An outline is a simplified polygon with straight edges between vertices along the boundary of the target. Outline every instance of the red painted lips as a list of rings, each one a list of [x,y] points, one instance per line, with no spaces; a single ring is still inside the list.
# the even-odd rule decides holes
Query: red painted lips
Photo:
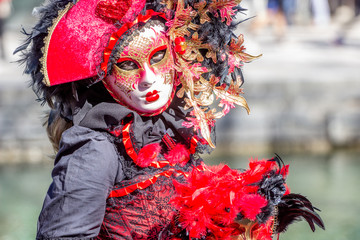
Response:
[[[146,94],[146,101],[149,102],[153,102],[159,99],[158,91],[157,90],[153,90],[155,91],[149,92]]]

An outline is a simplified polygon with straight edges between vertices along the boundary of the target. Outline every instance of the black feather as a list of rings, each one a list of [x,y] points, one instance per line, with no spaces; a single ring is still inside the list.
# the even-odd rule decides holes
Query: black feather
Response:
[[[287,227],[292,223],[296,221],[299,221],[303,219],[308,223],[312,231],[315,231],[315,223],[319,228],[325,229],[324,223],[321,218],[316,212],[317,209],[313,207],[311,202],[305,197],[299,194],[289,194],[282,197],[281,201],[278,205],[278,210],[277,227],[275,232],[280,233],[286,231]]]

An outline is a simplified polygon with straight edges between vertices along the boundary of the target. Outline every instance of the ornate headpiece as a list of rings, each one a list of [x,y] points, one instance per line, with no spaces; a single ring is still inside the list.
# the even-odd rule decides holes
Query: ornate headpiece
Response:
[[[139,0],[130,1],[98,0],[79,0],[76,4],[69,2],[63,10],[59,11],[58,16],[53,22],[44,41],[43,56],[41,61],[44,78],[44,83],[48,86],[52,86],[84,79],[96,76],[99,71],[99,66],[102,61],[102,53],[107,45],[111,34],[117,31],[121,23],[125,25],[130,22],[134,21],[135,17],[140,14],[145,5],[145,1]]]
[[[166,24],[169,26],[168,35],[173,42],[177,61],[176,67],[177,71],[181,73],[180,80],[183,86],[177,93],[180,98],[185,94],[186,108],[192,108],[192,116],[185,124],[189,127],[193,127],[200,130],[201,134],[207,141],[211,147],[215,147],[211,140],[210,129],[214,124],[215,120],[224,116],[228,113],[230,109],[235,107],[235,104],[245,107],[249,114],[249,109],[245,99],[239,94],[243,93],[241,86],[243,82],[241,71],[240,69],[244,62],[248,62],[256,58],[244,52],[243,42],[244,42],[242,34],[237,39],[231,30],[237,25],[233,23],[233,17],[242,9],[237,6],[242,0],[218,0],[210,1],[204,0],[189,2],[186,5],[184,0],[179,0],[177,3],[174,18]],[[215,99],[220,99],[218,107],[222,108],[220,111],[213,106]]]
[[[182,86],[177,95],[185,98],[186,108],[192,108],[191,117],[187,119],[186,126],[199,130],[211,147],[215,147],[211,140],[210,133],[215,120],[227,114],[231,108],[239,105],[249,110],[246,100],[241,96],[242,92],[241,86],[243,82],[241,71],[242,64],[250,61],[257,57],[245,54],[243,44],[244,40],[241,34],[238,38],[233,32],[237,25],[234,21],[235,15],[243,10],[238,5],[242,0],[161,0],[99,0],[56,0],[52,2],[54,9],[60,6],[60,10],[47,29],[46,35],[42,38],[44,42],[40,64],[43,77],[43,84],[47,86],[53,86],[93,77],[102,80],[111,68],[111,56],[122,35],[127,33],[135,24],[147,21],[148,17],[156,16],[166,19],[167,33],[174,52],[175,68]],[[34,85],[39,85],[38,75],[39,67],[33,68],[28,66],[27,72],[32,73],[34,80]],[[42,13],[44,18],[54,16],[45,11]],[[40,86],[41,90],[46,92],[46,86]],[[33,39],[39,36],[31,36],[29,42]],[[218,106],[213,107],[216,101]]]

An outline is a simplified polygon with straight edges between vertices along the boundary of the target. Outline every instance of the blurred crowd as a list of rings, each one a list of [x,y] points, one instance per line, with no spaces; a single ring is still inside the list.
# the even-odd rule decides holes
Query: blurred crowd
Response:
[[[6,19],[10,16],[11,12],[11,0],[0,0],[0,59],[5,59],[5,55],[4,42],[3,36],[4,32],[5,24]]]
[[[356,21],[360,13],[360,0],[253,0],[248,2],[249,8],[252,14],[256,16],[251,26],[251,31],[255,34],[262,30],[264,27],[271,26],[277,39],[280,40],[284,37],[287,27],[293,25],[305,25],[326,26],[334,22],[340,25],[336,40],[333,41],[338,44],[342,44],[348,30]]]

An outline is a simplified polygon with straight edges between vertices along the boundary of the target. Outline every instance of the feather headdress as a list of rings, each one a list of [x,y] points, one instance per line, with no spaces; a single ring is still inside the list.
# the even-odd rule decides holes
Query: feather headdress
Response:
[[[184,125],[200,130],[201,134],[208,142],[211,147],[214,147],[210,135],[210,128],[214,126],[215,120],[224,116],[233,108],[237,105],[244,107],[249,114],[250,110],[245,99],[240,94],[244,93],[241,87],[243,81],[241,70],[243,63],[251,61],[256,57],[250,55],[245,52],[243,35],[236,37],[232,30],[237,26],[233,20],[236,14],[242,10],[239,6],[241,0],[189,1],[179,0],[176,7],[175,16],[172,20],[167,23],[169,27],[168,33],[171,40],[173,41],[176,54],[176,69],[181,72],[180,79],[182,87],[177,93],[179,97],[183,97],[185,93],[186,108],[192,108],[192,115]],[[216,101],[221,110],[213,106]]]
[[[198,130],[211,147],[215,147],[210,135],[215,120],[224,116],[236,105],[243,106],[249,113],[249,108],[245,99],[241,96],[243,79],[241,71],[242,64],[257,58],[246,53],[243,45],[244,39],[242,35],[236,36],[233,31],[237,25],[235,21],[236,14],[244,11],[239,5],[241,0],[116,0],[51,0],[37,11],[40,18],[39,22],[34,28],[25,44],[15,51],[24,51],[25,56],[23,60],[27,64],[25,72],[31,74],[33,79],[33,87],[38,96],[50,102],[54,98],[64,104],[74,95],[72,91],[62,91],[66,89],[74,89],[74,85],[78,80],[89,79],[93,82],[103,79],[111,70],[111,65],[114,61],[116,46],[123,42],[125,37],[131,33],[131,28],[142,21],[142,17],[150,12],[155,16],[160,16],[166,21],[167,31],[175,57],[175,69],[178,74],[178,80],[182,86],[177,95],[185,98],[186,108],[191,108],[191,115],[183,125]]]

